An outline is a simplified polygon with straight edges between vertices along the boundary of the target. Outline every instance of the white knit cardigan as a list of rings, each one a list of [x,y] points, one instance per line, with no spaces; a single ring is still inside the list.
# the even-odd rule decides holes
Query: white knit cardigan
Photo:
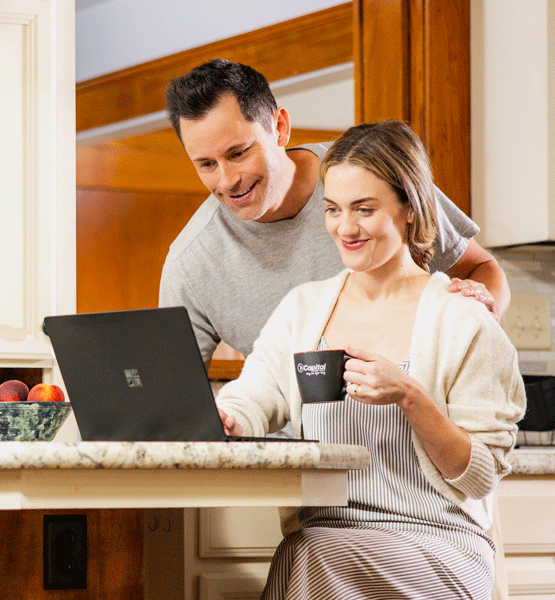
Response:
[[[436,273],[430,277],[419,302],[411,341],[409,374],[422,384],[443,412],[470,434],[472,445],[470,462],[465,472],[455,480],[446,479],[433,464],[416,435],[412,434],[412,440],[422,471],[435,489],[459,506],[486,530],[491,525],[491,495],[499,479],[511,470],[507,457],[516,440],[517,422],[524,414],[525,400],[524,386],[518,369],[517,352],[504,332],[481,302],[445,291],[450,281],[445,273]],[[262,436],[279,430],[291,420],[294,437],[301,436],[301,400],[298,389],[293,357],[293,353],[316,349],[349,271],[345,270],[333,278],[319,282],[310,282],[297,287],[284,298],[265,325],[246,360],[240,377],[224,386],[217,398],[218,406],[235,417],[246,435]]]

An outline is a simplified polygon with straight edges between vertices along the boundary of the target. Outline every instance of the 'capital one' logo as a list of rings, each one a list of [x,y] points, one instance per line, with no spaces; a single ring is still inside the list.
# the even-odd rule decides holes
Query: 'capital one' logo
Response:
[[[297,369],[299,373],[304,373],[310,376],[315,375],[325,375],[326,371],[326,364],[320,364],[310,365],[302,363],[297,364]]]

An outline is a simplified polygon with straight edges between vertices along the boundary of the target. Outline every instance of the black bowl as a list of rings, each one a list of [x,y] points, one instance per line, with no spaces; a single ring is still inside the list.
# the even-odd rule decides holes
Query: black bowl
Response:
[[[19,402],[0,402],[0,441],[48,441],[52,440],[69,414],[71,407],[70,402],[48,401],[32,402],[23,401]]]

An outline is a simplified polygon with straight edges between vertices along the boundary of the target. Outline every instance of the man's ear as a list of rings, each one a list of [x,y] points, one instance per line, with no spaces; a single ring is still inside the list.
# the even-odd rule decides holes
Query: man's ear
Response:
[[[277,134],[277,141],[279,146],[285,147],[289,141],[291,133],[291,123],[289,114],[285,108],[280,107],[274,112],[273,119],[273,124],[274,130]]]

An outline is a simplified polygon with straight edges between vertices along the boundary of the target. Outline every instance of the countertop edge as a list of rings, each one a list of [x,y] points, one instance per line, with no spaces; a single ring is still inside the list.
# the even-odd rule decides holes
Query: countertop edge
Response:
[[[555,475],[555,447],[520,447],[513,450],[509,457],[509,461],[512,469],[510,475]]]
[[[369,452],[362,446],[323,444],[312,442],[273,442],[4,442],[0,443],[0,470],[63,469],[337,469],[363,469],[369,464]]]
[[[364,469],[370,461],[367,449],[361,446],[307,442],[73,442],[54,442],[0,442],[0,470],[55,469],[336,469]],[[512,475],[555,475],[555,447],[521,447],[513,450],[509,457]]]

